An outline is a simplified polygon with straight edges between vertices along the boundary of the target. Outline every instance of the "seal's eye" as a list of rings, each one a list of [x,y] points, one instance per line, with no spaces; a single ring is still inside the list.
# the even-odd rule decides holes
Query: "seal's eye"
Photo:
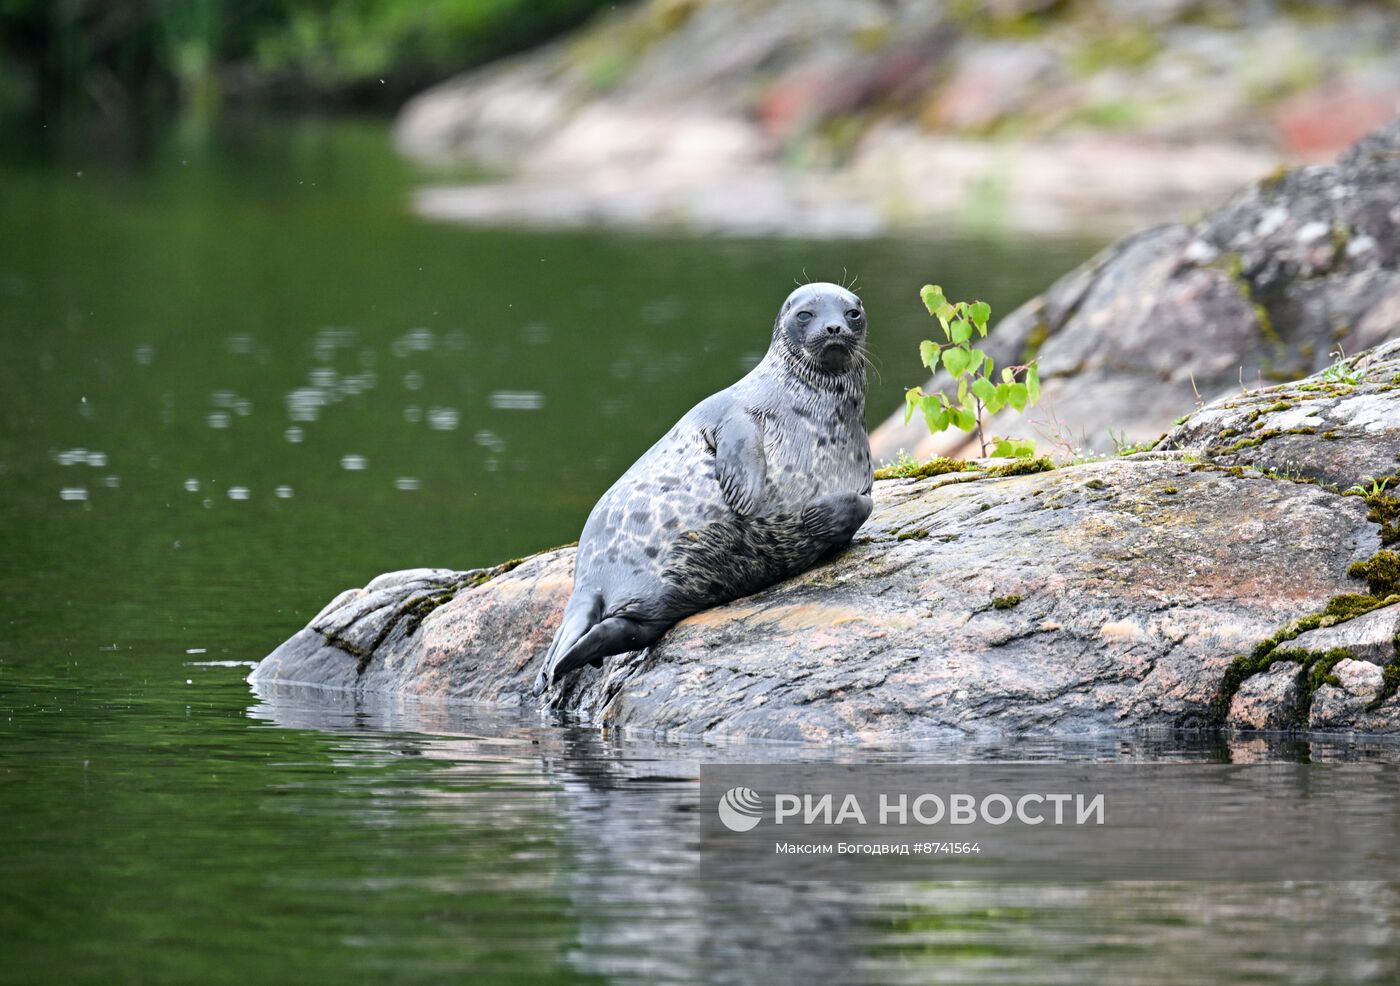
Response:
[[[853,321],[859,320],[862,316],[862,312],[857,309],[851,309],[846,312],[846,316],[848,320]]]
[[[814,315],[808,311],[802,311],[797,314],[796,319],[801,323],[805,323],[811,320]]]

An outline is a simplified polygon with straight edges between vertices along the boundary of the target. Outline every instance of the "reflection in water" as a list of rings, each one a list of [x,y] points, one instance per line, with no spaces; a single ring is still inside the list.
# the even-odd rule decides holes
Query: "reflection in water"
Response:
[[[250,713],[244,670],[342,590],[393,568],[483,566],[572,539],[603,489],[695,401],[730,384],[766,346],[773,310],[798,272],[859,271],[881,373],[870,390],[872,420],[921,377],[915,349],[930,326],[915,287],[935,280],[1008,311],[1089,253],[1092,244],[1032,242],[779,242],[470,230],[420,224],[404,210],[409,183],[380,126],[240,124],[201,143],[176,133],[138,159],[114,164],[49,146],[51,133],[0,142],[0,230],[1,309],[6,354],[0,370],[0,946],[0,979],[42,981],[282,982],[876,981],[1141,983],[1395,981],[1395,886],[1272,887],[719,884],[697,869],[695,783],[699,761],[849,757],[832,748],[672,746],[465,709],[359,705],[326,695],[263,694]],[[884,757],[1275,759],[1395,756],[1393,748],[1165,738],[886,751]]]
[[[346,770],[372,764],[390,742],[437,766],[387,792],[396,813],[450,805],[465,838],[532,842],[550,832],[562,850],[554,874],[578,931],[566,957],[578,972],[626,982],[1186,983],[1394,982],[1400,971],[1394,945],[1400,898],[1396,883],[1278,884],[1137,883],[1072,885],[956,883],[837,884],[805,881],[733,882],[710,878],[699,865],[697,800],[699,762],[838,761],[857,759],[853,752],[785,745],[691,746],[541,726],[537,720],[497,711],[389,700],[369,704],[340,695],[284,686],[261,689],[250,715],[285,728],[319,730],[360,738],[364,744],[341,749]],[[861,754],[859,759],[884,761],[1081,760],[1208,762],[1235,758],[1400,760],[1394,744],[1309,743],[1265,738],[1238,745],[1220,737],[1098,737],[1077,740],[961,743],[943,747]]]

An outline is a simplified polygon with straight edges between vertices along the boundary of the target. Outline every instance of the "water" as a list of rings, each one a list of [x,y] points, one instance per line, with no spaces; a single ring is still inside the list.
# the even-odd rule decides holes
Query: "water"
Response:
[[[396,567],[481,565],[573,539],[595,497],[681,412],[749,367],[765,347],[773,310],[796,277],[859,274],[883,378],[873,385],[872,421],[920,378],[914,348],[929,326],[914,293],[928,279],[1007,311],[1092,250],[1086,243],[815,243],[470,231],[421,223],[404,210],[415,175],[391,154],[380,125],[246,122],[213,135],[174,134],[102,151],[46,133],[5,131],[0,160],[0,674],[0,982],[113,982],[668,982],[785,979],[981,982],[1304,982],[1396,979],[1394,884],[1292,887],[717,884],[698,869],[694,849],[696,766],[707,759],[852,758],[838,748],[677,746],[478,710],[348,703],[291,693],[251,695],[246,669],[341,589]],[[869,755],[944,758],[1394,757],[1391,747],[1232,746],[1208,737],[977,746]]]

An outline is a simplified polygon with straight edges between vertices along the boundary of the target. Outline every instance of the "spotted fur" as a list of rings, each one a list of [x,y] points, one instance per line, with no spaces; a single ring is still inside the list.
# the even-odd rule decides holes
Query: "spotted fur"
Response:
[[[768,353],[744,379],[699,403],[624,473],[596,504],[585,525],[577,551],[573,594],[535,685],[536,694],[574,668],[651,644],[681,618],[751,593],[799,573],[848,542],[869,514],[873,472],[864,420],[865,314],[859,298],[838,285],[814,282],[792,292],[777,316]]]

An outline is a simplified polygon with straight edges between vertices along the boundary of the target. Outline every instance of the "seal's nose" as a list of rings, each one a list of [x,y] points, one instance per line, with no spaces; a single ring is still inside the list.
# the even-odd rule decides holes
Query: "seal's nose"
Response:
[[[842,330],[842,326],[836,323],[832,323],[827,325],[825,328],[828,335],[839,335]]]

